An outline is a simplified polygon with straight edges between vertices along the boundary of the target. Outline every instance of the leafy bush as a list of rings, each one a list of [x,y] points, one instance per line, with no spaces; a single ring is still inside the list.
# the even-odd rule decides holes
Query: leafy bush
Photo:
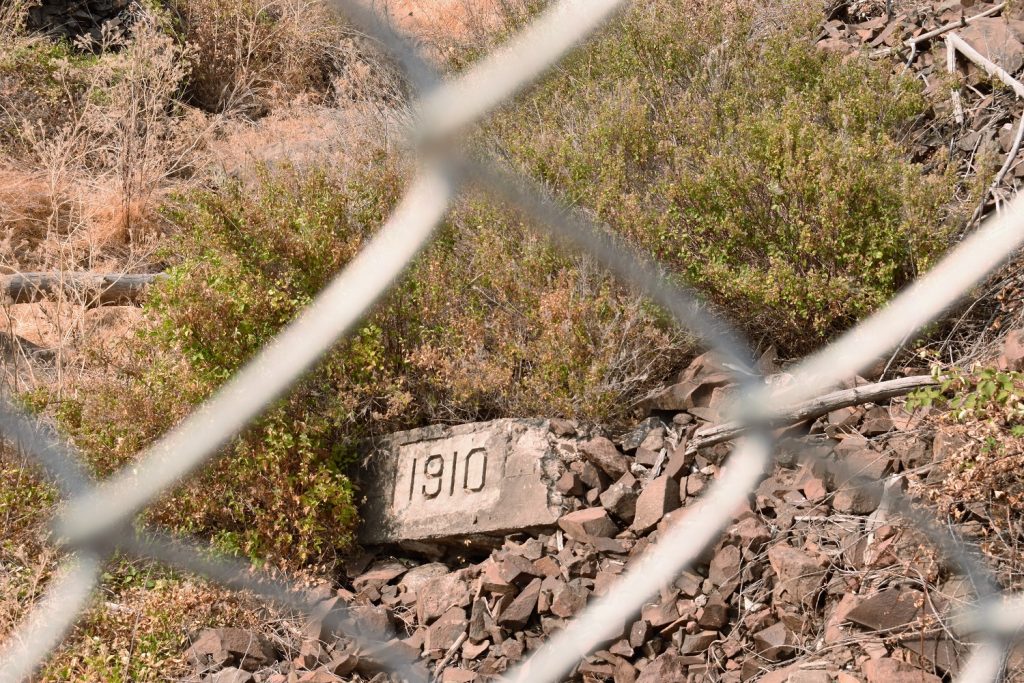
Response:
[[[665,330],[658,314],[626,294],[588,264],[561,256],[507,215],[474,198],[461,205],[437,241],[364,324],[228,450],[228,455],[155,510],[151,517],[182,531],[213,533],[222,547],[254,555],[306,560],[347,542],[354,519],[352,488],[344,473],[365,437],[431,422],[468,420],[512,414],[560,414],[601,419],[628,414],[632,402],[680,360],[681,348]],[[63,421],[102,473],[112,470],[187,413],[265,345],[354,256],[387,216],[404,182],[395,161],[377,157],[352,177],[337,179],[323,172],[264,174],[256,187],[237,186],[187,196],[169,217],[181,230],[167,253],[178,264],[149,300],[151,323],[136,345],[134,366],[125,377],[76,410],[62,409]]]
[[[494,148],[649,251],[697,286],[756,340],[769,340],[791,355],[809,351],[881,304],[943,252],[952,218],[945,213],[954,185],[953,170],[929,174],[910,160],[902,139],[926,105],[915,81],[890,75],[886,67],[855,58],[844,60],[815,48],[812,31],[820,8],[769,16],[776,3],[740,3],[732,11],[695,3],[654,2],[637,8],[595,43],[571,59],[560,72],[485,130]],[[942,169],[942,158],[930,161]]]

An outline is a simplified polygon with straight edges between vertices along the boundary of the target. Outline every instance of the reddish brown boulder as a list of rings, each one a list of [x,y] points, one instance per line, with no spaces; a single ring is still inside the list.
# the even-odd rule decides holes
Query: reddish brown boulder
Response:
[[[526,626],[537,605],[542,583],[541,579],[534,579],[501,613],[497,620],[500,625],[520,630]]]
[[[609,439],[602,437],[596,437],[581,444],[583,456],[614,480],[629,471],[629,459],[619,451]]]
[[[825,572],[817,559],[800,550],[784,544],[780,544],[771,547],[768,552],[769,561],[778,578],[774,591],[775,599],[795,605],[811,606],[814,602],[825,576]]]
[[[686,681],[687,666],[683,657],[668,650],[649,663],[636,680],[636,683],[665,683],[669,681]]]
[[[665,514],[680,507],[679,485],[674,480],[667,476],[661,476],[649,483],[643,490],[637,500],[635,515],[632,528],[641,533],[648,531],[656,526]]]
[[[606,510],[600,506],[576,511],[562,516],[558,522],[559,527],[572,538],[579,540],[585,540],[591,537],[612,537],[619,533],[618,527],[610,518]]]
[[[884,657],[866,661],[863,666],[863,672],[867,679],[867,683],[941,683],[941,679],[937,676],[933,675],[904,662]]]

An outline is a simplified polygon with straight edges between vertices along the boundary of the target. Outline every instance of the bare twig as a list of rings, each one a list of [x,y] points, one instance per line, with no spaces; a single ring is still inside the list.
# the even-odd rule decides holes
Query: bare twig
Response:
[[[1003,68],[985,57],[956,33],[950,33],[946,38],[947,44],[984,70],[990,77],[998,79],[1013,90],[1019,97],[1024,98],[1024,85]]]
[[[1004,9],[1007,3],[1002,2],[980,13],[967,18],[962,17],[959,21],[946,24],[933,30],[912,38],[905,40],[902,44],[914,48],[919,43],[926,41],[944,34],[956,29],[965,27],[979,19],[991,16],[999,12]]]
[[[939,381],[930,376],[911,376],[833,392],[794,405],[782,407],[769,417],[769,422],[774,426],[783,426],[797,423],[812,419],[837,409],[869,402],[877,402],[905,394],[916,389],[935,384]],[[749,430],[749,424],[742,421],[731,421],[696,432],[686,448],[686,453],[693,453],[700,449],[737,438]]]

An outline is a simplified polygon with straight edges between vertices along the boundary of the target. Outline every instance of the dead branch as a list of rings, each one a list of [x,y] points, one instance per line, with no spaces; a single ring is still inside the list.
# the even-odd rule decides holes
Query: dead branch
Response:
[[[987,17],[997,13],[1006,7],[1007,2],[1002,2],[980,13],[967,18],[962,18],[958,21],[949,23],[933,30],[915,37],[906,40],[902,43],[909,47],[915,47],[918,43],[926,41],[949,32],[958,28],[966,27],[978,19]]]
[[[1001,67],[985,57],[958,35],[951,32],[945,39],[955,49],[984,70],[989,77],[996,78],[1012,89],[1019,97],[1024,98],[1024,85]]]
[[[875,403],[908,393],[913,390],[939,383],[935,378],[926,375],[908,377],[865,385],[850,389],[840,390],[790,406],[777,409],[769,418],[769,424],[775,428],[795,424],[818,417],[834,410],[870,402]],[[686,448],[686,453],[693,453],[700,449],[737,438],[749,430],[749,425],[734,421],[706,428],[695,433]]]
[[[81,301],[86,307],[112,305],[140,305],[145,291],[162,274],[98,274],[86,272],[31,272],[0,277],[0,290],[10,303],[19,304],[58,299],[61,295]]]

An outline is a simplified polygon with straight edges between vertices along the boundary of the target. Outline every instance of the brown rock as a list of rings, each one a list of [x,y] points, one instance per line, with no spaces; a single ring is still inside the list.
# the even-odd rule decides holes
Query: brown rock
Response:
[[[420,588],[432,579],[447,575],[450,571],[448,567],[441,563],[435,562],[422,565],[409,569],[401,579],[398,585],[401,591],[414,594],[418,592]]]
[[[825,571],[817,560],[804,552],[785,544],[780,544],[771,547],[768,552],[769,561],[778,578],[774,591],[776,599],[790,604],[808,606],[813,605],[824,578]]]
[[[676,480],[680,480],[689,474],[694,462],[695,454],[686,452],[687,442],[685,438],[672,452],[665,466],[664,474],[669,477]]]
[[[711,644],[720,638],[717,631],[702,631],[702,632],[686,635],[680,647],[680,653],[684,655],[705,652]]]
[[[341,683],[342,679],[325,668],[322,667],[312,671],[307,672],[298,678],[298,683]]]
[[[609,439],[602,437],[596,437],[581,444],[582,452],[587,459],[613,479],[617,479],[629,471],[629,459],[621,453]]]
[[[713,585],[722,586],[740,576],[741,552],[735,545],[724,545],[716,552],[709,566],[708,577]]]
[[[628,638],[629,644],[634,648],[639,648],[646,642],[650,629],[650,624],[646,621],[642,619],[634,622],[631,626]]]
[[[803,670],[791,673],[788,678],[787,683],[832,683],[832,678],[828,672],[824,670]]]
[[[639,495],[632,487],[620,482],[616,482],[603,492],[601,494],[599,499],[602,506],[617,518],[628,524],[632,522],[635,516],[637,502]]]
[[[891,470],[892,460],[890,456],[867,448],[862,448],[849,453],[840,459],[841,467],[836,468],[835,476],[837,489],[851,482],[876,481],[882,478]]]
[[[792,653],[795,640],[792,634],[781,621],[756,633],[754,637],[754,645],[760,655],[770,660],[778,661],[787,657]]]
[[[247,671],[254,671],[276,661],[276,654],[272,646],[263,637],[245,630],[236,628],[218,628],[203,630],[186,653],[188,661],[202,671],[211,667],[236,666]]]
[[[719,593],[715,592],[709,596],[708,601],[704,606],[702,615],[698,620],[698,624],[705,629],[716,630],[720,629],[728,623],[728,619],[729,609],[728,604],[724,601]]]
[[[366,639],[377,641],[383,641],[393,636],[393,620],[390,611],[384,607],[367,604],[353,606],[349,611],[349,615],[352,619],[355,631]]]
[[[393,670],[395,664],[412,665],[420,655],[418,650],[397,639],[393,639],[360,652],[356,666],[356,671],[367,677]]]
[[[660,655],[647,665],[636,680],[636,683],[666,683],[670,681],[686,681],[687,666],[683,657],[668,650]]]
[[[497,620],[500,625],[516,629],[524,629],[536,607],[542,583],[541,579],[534,579],[501,613]]]
[[[501,579],[509,584],[520,586],[526,585],[535,578],[542,576],[542,574],[530,560],[520,555],[508,554],[498,564],[498,572]]]
[[[253,683],[254,679],[252,673],[233,667],[229,667],[213,674],[206,679],[209,683]]]
[[[333,674],[342,677],[349,675],[355,669],[358,659],[354,654],[348,653],[337,654],[323,667]]]
[[[756,517],[752,515],[740,520],[727,530],[729,537],[743,549],[748,549],[755,553],[760,551],[771,538],[771,534],[767,527]]]
[[[459,607],[452,607],[428,628],[423,648],[428,651],[433,650],[440,650],[445,651],[452,647],[458,639],[467,629],[468,623],[464,609]]]
[[[1024,45],[1016,38],[1004,19],[998,18],[981,18],[958,30],[959,35],[980,53],[987,58],[1010,73],[1016,73],[1024,63]]]
[[[935,675],[930,674],[907,663],[885,657],[866,661],[862,669],[867,679],[867,683],[941,683],[941,679]]]
[[[833,499],[833,508],[838,512],[846,514],[857,514],[862,515],[869,514],[878,508],[883,494],[882,485],[876,482],[870,482],[859,486],[849,485],[836,493]]]
[[[589,590],[576,579],[567,583],[562,583],[553,591],[550,611],[559,617],[570,618],[583,609],[586,605],[589,594]]]
[[[667,476],[663,475],[650,482],[642,491],[636,502],[636,510],[632,528],[638,532],[643,533],[655,527],[665,514],[680,507],[679,487],[677,483]]]
[[[1017,329],[1009,332],[1005,338],[1002,345],[1001,353],[997,361],[997,367],[1002,370],[1008,370],[1017,371],[1024,370],[1024,329]]]
[[[406,573],[408,569],[405,565],[394,561],[387,561],[385,562],[375,563],[369,570],[353,580],[353,586],[358,593],[368,586],[379,589],[390,582]]]
[[[450,667],[445,669],[440,678],[442,683],[472,683],[480,679],[475,672],[457,667]]]
[[[619,533],[619,529],[610,518],[606,510],[602,507],[596,507],[576,511],[562,516],[557,523],[572,539],[584,541],[591,537],[612,537]]]
[[[923,593],[913,589],[892,588],[881,592],[862,601],[847,614],[847,619],[857,624],[873,630],[888,630],[911,623],[921,616],[925,602]]]
[[[561,476],[555,485],[557,490],[564,495],[580,497],[584,492],[584,487],[583,482],[579,475],[571,471],[566,471]]]
[[[894,426],[891,418],[887,409],[879,406],[876,406],[867,411],[860,428],[860,432],[867,436],[874,436],[886,433],[892,430]]]
[[[453,573],[427,581],[418,592],[417,611],[417,617],[420,624],[426,625],[442,615],[452,606],[468,606],[471,595],[467,581],[463,578],[462,571]]]

